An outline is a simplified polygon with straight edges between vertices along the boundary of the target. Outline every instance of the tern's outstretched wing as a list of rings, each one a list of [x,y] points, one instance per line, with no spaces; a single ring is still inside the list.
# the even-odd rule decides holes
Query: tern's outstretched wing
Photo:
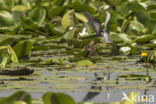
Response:
[[[98,36],[102,35],[101,34],[102,29],[101,28],[101,24],[99,20],[92,16],[89,12],[85,11],[85,14],[88,19],[89,24],[90,23],[97,35]]]

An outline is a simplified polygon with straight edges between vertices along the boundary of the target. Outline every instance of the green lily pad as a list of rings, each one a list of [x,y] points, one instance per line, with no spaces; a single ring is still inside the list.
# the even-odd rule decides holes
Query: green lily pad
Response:
[[[71,4],[69,4],[69,7],[73,8],[74,10],[79,12],[82,11],[82,12],[87,11],[91,13],[95,13],[95,9],[92,7],[86,4],[82,4],[79,2],[75,2]]]
[[[112,0],[108,0],[108,2],[115,6],[118,5],[120,5],[121,4],[123,0],[114,0],[116,1]]]
[[[43,102],[46,104],[76,104],[73,98],[68,95],[67,95],[63,93],[58,93],[46,92],[43,96]]]
[[[75,13],[76,18],[85,23],[89,22],[88,21],[87,19],[83,14],[79,13]]]
[[[156,36],[154,35],[147,34],[139,37],[138,38],[136,41],[138,43],[146,43],[150,42],[150,40],[155,39],[156,39]]]
[[[64,12],[66,8],[65,6],[58,6],[58,7],[51,9],[51,7],[47,9],[49,10],[48,13],[49,18],[53,18],[57,16],[59,16],[64,13]]]
[[[70,11],[66,11],[68,12],[63,16],[62,21],[62,25],[65,30],[68,28],[66,27],[73,26],[74,26],[73,13],[75,12],[72,10],[68,10]]]
[[[156,10],[151,10],[150,12],[149,10],[151,18],[155,20],[156,20]]]
[[[139,22],[135,21],[131,21],[133,22],[130,22],[129,29],[132,30],[130,31],[135,30],[139,32],[143,32],[144,28],[144,25]]]
[[[32,20],[36,22],[36,24],[41,25],[43,23],[46,16],[46,10],[43,8],[36,8],[32,9],[32,10],[29,14],[29,16]]]
[[[69,29],[64,35],[63,38],[66,39],[73,39],[75,35],[75,28],[74,27],[70,27],[73,29]]]
[[[16,101],[23,101],[27,103],[25,104],[31,104],[31,96],[27,93],[23,91],[19,91],[17,92],[10,96],[11,97],[1,99],[0,102],[2,104],[14,104],[15,100]],[[19,104],[17,103],[15,103],[15,104]],[[21,102],[20,104],[22,104]]]
[[[89,66],[93,65],[92,61],[88,60],[81,60],[77,62],[77,66]]]
[[[129,35],[124,33],[120,33],[118,34],[112,34],[111,37],[112,41],[120,42],[124,42],[128,43],[132,41],[131,40],[129,36],[127,36]]]
[[[33,43],[30,41],[22,41],[20,42],[13,47],[13,49],[15,52],[18,58],[20,58],[29,57],[32,49]]]
[[[0,11],[0,27],[3,26],[10,26],[14,25],[14,20],[12,14],[6,11]]]
[[[28,104],[26,102],[22,101],[16,101],[12,104]]]

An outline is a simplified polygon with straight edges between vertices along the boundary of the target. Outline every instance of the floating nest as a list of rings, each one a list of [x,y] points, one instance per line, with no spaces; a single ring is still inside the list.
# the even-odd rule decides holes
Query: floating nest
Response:
[[[33,69],[23,68],[8,68],[10,69],[6,68],[4,69],[0,68],[0,75],[13,75],[11,76],[20,75],[29,75],[33,73],[35,71]]]

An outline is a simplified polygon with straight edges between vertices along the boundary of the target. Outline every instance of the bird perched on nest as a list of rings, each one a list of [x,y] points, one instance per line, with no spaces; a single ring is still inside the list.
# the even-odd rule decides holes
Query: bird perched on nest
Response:
[[[100,21],[90,14],[89,12],[85,11],[85,14],[88,19],[88,21],[93,28],[96,33],[98,37],[101,36],[103,36],[103,40],[108,43],[112,43],[111,39],[110,41],[110,36],[108,24],[111,16],[109,12],[107,10],[106,13],[106,19],[104,24],[105,26],[104,30],[103,31],[101,25]]]

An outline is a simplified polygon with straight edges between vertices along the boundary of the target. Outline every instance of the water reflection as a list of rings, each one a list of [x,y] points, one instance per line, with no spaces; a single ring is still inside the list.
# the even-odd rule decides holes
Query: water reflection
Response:
[[[102,76],[99,76],[98,73],[94,73],[95,77],[95,81],[94,79],[93,84],[90,88],[90,93],[89,91],[85,97],[84,97],[83,101],[87,101],[92,99],[98,95],[99,95],[102,90],[102,86],[98,86],[99,81],[104,80],[110,80],[110,73],[108,73],[104,72],[103,74],[102,72]],[[108,99],[110,98],[110,95],[108,91],[109,87],[107,85],[106,88],[106,92],[107,90],[105,98]]]

